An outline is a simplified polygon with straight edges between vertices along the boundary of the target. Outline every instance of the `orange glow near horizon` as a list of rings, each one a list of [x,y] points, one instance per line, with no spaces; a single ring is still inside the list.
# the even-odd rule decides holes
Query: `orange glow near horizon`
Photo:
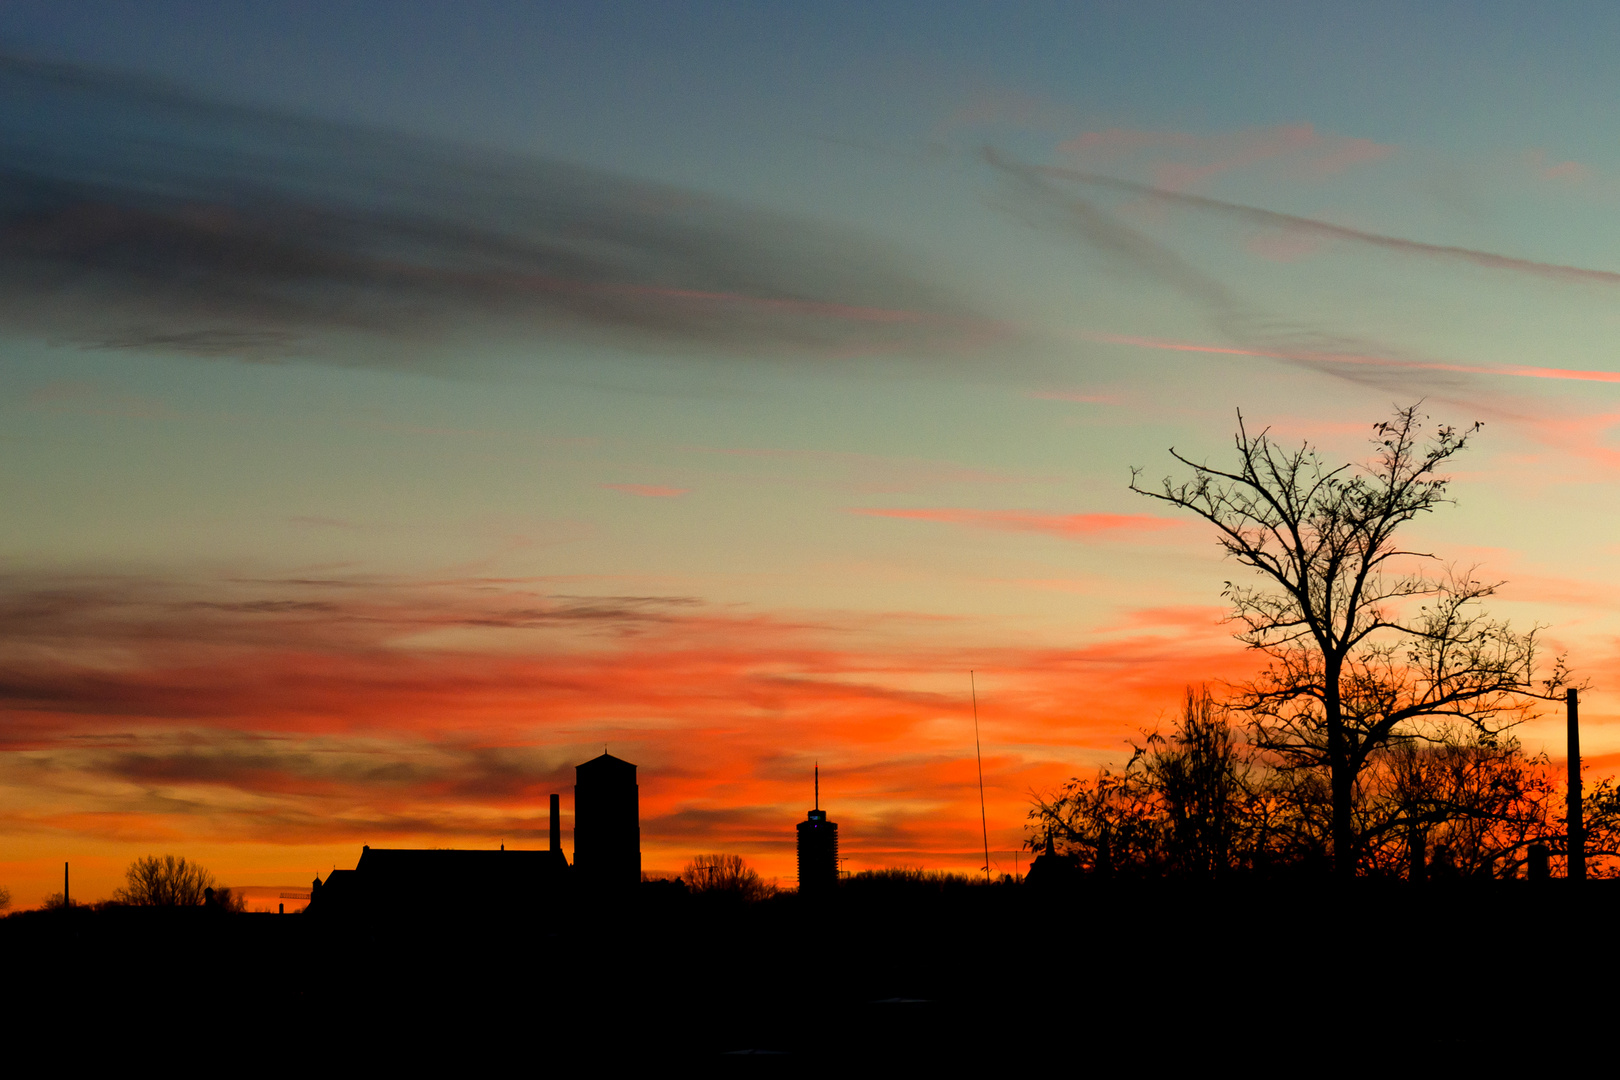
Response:
[[[792,878],[794,825],[809,807],[811,763],[821,761],[823,803],[839,823],[849,869],[907,865],[974,871],[982,864],[967,668],[977,669],[992,853],[998,869],[1016,862],[1030,795],[1123,754],[1125,738],[1167,721],[1190,671],[1240,675],[1245,659],[1207,608],[1138,619],[1071,649],[926,643],[862,623],[626,607],[533,605],[532,598],[493,588],[353,589],[342,599],[203,599],[129,585],[127,591],[88,590],[37,612],[32,639],[54,642],[26,671],[15,669],[7,743],[13,766],[33,769],[28,803],[7,805],[1,826],[35,857],[11,865],[20,905],[60,876],[59,853],[86,864],[80,899],[107,897],[129,857],[167,850],[195,856],[224,880],[276,886],[354,863],[360,846],[544,847],[549,793],[562,792],[565,847],[571,849],[573,766],[607,749],[639,766],[644,867],[677,872],[696,853],[739,852],[769,877]],[[579,626],[611,631],[605,642],[580,639]]]
[[[901,865],[974,872],[982,865],[967,669],[977,670],[993,869],[1018,866],[1030,796],[1127,754],[1126,739],[1171,722],[1187,682],[1245,677],[1256,659],[1231,642],[1213,607],[1142,611],[1070,648],[920,644],[897,615],[890,635],[868,623],[626,605],[548,603],[486,582],[402,589],[355,585],[316,605],[291,585],[281,599],[181,596],[155,584],[126,583],[36,597],[31,640],[51,643],[25,671],[13,666],[7,745],[13,769],[30,769],[30,801],[6,806],[2,826],[15,841],[7,872],[20,907],[59,889],[62,857],[76,863],[76,899],[107,898],[130,857],[172,850],[200,860],[223,881],[278,889],[354,863],[361,847],[545,847],[548,794],[562,793],[564,848],[571,851],[573,766],[606,749],[639,765],[644,868],[676,874],[694,854],[729,851],[791,885],[794,825],[809,807],[811,764],[821,762],[823,803],[839,826],[849,870]],[[1598,745],[1606,719],[1593,712],[1593,768],[1614,764]],[[582,640],[580,626],[610,634]]]

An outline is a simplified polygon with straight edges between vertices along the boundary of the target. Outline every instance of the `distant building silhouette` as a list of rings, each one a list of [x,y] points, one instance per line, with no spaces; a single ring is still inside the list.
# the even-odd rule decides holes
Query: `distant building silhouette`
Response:
[[[594,888],[629,889],[639,884],[641,876],[639,817],[639,792],[636,765],[606,753],[576,767],[574,847],[574,862],[581,884]]]
[[[558,842],[558,796],[551,798],[551,848],[543,851],[440,849],[388,849],[365,846],[354,870],[333,870],[323,883],[318,877],[312,885],[308,911],[320,914],[372,914],[399,913],[405,897],[425,896],[429,910],[523,914],[560,898],[569,886],[570,868]]]
[[[323,883],[318,877],[312,885],[308,910],[318,913],[398,912],[405,897],[427,895],[430,909],[478,910],[521,915],[561,898],[574,882],[594,890],[633,890],[641,878],[637,766],[605,753],[576,767],[575,812],[575,866],[571,869],[561,847],[560,796],[550,795],[549,846],[544,851],[486,850],[364,848],[354,870],[333,870]]]
[[[807,820],[797,825],[797,852],[799,892],[803,895],[818,895],[828,893],[836,886],[838,875],[838,849],[837,824],[827,820],[826,812],[819,808],[819,764],[815,771],[815,808],[808,812]]]

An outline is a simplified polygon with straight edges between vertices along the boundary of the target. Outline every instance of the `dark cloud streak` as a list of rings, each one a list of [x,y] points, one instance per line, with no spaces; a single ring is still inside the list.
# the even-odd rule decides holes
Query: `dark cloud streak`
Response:
[[[273,361],[295,358],[331,363],[453,371],[451,343],[561,340],[669,352],[842,356],[956,346],[997,336],[1001,331],[904,268],[896,257],[858,236],[733,202],[557,162],[525,159],[389,133],[210,101],[166,85],[95,71],[0,58],[0,329],[88,346]]]

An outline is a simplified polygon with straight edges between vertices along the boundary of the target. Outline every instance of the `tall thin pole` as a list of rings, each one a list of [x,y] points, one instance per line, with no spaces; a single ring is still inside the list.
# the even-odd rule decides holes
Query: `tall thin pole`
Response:
[[[970,688],[972,695],[975,732],[976,755],[978,767],[978,776],[981,807],[981,826],[984,848],[984,868],[988,884],[990,880],[990,863],[988,852],[987,819],[986,815],[982,765],[982,749],[980,741],[976,696],[976,682],[974,672],[970,670]]]
[[[815,792],[814,803],[814,808],[819,810],[819,762],[816,761],[814,771],[814,788]]]
[[[1578,711],[1578,692],[1574,689],[1567,689],[1566,696],[1568,750],[1568,782],[1567,841],[1568,853],[1567,876],[1570,881],[1584,881],[1586,877]]]
[[[69,864],[66,860],[64,863],[64,878],[63,901],[64,909],[70,905],[69,882]]]

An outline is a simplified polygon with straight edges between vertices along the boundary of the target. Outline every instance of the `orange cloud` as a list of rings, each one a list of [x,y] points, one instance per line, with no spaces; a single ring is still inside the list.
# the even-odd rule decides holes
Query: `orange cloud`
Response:
[[[1179,528],[1182,522],[1148,515],[1126,515],[1102,513],[1052,514],[1024,511],[989,511],[947,508],[937,509],[851,508],[848,512],[860,515],[958,524],[1003,531],[1044,533],[1067,538],[1081,538],[1125,532],[1148,532]]]

